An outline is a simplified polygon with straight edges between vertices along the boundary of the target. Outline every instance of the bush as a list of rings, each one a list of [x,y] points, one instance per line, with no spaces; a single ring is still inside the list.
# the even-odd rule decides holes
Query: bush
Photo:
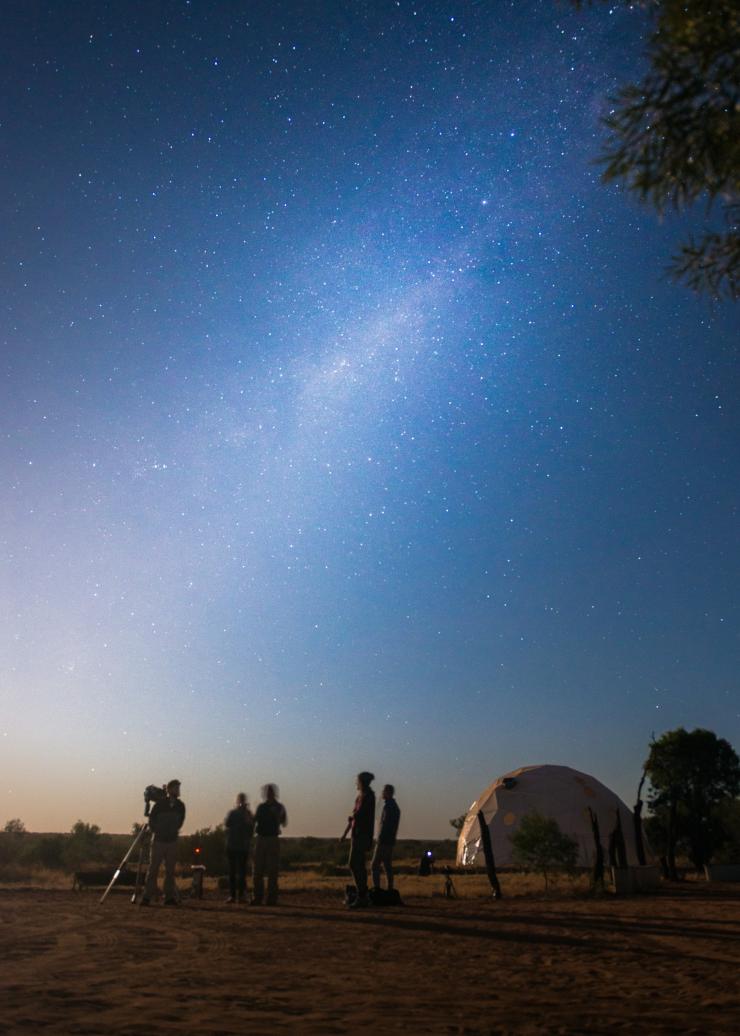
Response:
[[[533,812],[523,817],[516,831],[510,837],[513,849],[513,858],[515,863],[527,870],[532,870],[543,875],[547,890],[549,877],[556,872],[574,873],[578,858],[579,851],[577,842],[561,831],[555,819]]]
[[[67,841],[67,836],[59,834],[54,834],[41,837],[32,850],[29,862],[36,863],[45,868],[55,870],[65,868],[65,852]]]
[[[78,820],[74,825],[66,841],[63,854],[65,863],[73,869],[77,869],[84,864],[95,863],[101,860],[105,852],[106,842],[101,835],[99,826]]]

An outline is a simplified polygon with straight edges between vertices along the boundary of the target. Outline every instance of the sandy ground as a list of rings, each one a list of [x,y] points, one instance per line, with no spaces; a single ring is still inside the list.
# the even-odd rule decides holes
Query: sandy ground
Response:
[[[740,1031],[740,888],[692,885],[642,897],[589,899],[530,895],[496,902],[468,897],[454,901],[412,892],[403,908],[349,912],[342,907],[339,891],[285,891],[277,908],[229,906],[216,891],[175,908],[132,906],[124,892],[113,893],[101,907],[96,894],[46,890],[0,890],[0,1032],[151,1036],[155,1034],[336,1033],[371,1031],[430,1033],[736,1033]]]

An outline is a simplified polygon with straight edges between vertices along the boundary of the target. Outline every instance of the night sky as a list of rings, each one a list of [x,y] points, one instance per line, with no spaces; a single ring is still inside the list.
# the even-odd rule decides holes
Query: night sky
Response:
[[[255,800],[264,781],[278,782],[294,834],[340,834],[361,768],[396,784],[405,836],[440,837],[490,780],[516,766],[556,762],[588,771],[631,802],[652,731],[706,725],[740,748],[738,510],[740,471],[736,311],[713,305],[667,279],[664,267],[693,224],[671,214],[662,222],[622,190],[599,182],[608,95],[641,73],[645,13],[599,4],[579,12],[566,3],[436,0],[68,2],[9,0],[4,4],[0,104],[0,460],[1,466],[0,821],[19,816],[33,830],[67,830],[78,817],[123,832],[142,815],[144,785],[181,778],[189,828],[218,824],[239,789]]]

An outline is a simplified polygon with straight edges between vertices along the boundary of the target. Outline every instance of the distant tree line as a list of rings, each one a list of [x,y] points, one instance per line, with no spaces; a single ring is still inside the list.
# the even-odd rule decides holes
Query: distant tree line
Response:
[[[24,823],[17,817],[6,822],[0,837],[0,872],[7,872],[8,868],[21,873],[38,868],[54,870],[74,870],[83,865],[96,863],[104,859],[114,843],[115,836],[102,834],[98,825],[77,821],[68,834],[32,834],[26,831]]]
[[[710,862],[740,862],[740,759],[728,741],[707,730],[677,728],[651,740],[634,811],[638,832],[643,826],[652,850],[661,858],[665,876],[675,880],[679,875],[677,859],[684,858],[699,871]],[[70,871],[95,864],[115,865],[129,845],[129,836],[103,834],[98,825],[77,820],[68,834],[30,834],[21,819],[8,819],[0,836],[0,876],[41,868]],[[521,825],[513,844],[518,865],[542,872],[547,880],[551,873],[574,869],[573,847],[554,822],[534,814]],[[288,868],[314,865],[329,872],[343,865],[347,849],[330,838],[284,838],[283,865]],[[210,873],[220,873],[224,866],[225,839],[223,825],[199,830],[180,839],[179,851],[182,864],[202,862]],[[402,840],[397,847],[398,858],[418,856],[421,848],[433,848],[438,859],[454,857],[454,841],[421,843],[417,840]],[[648,781],[648,815],[642,820],[642,787]],[[459,832],[467,814],[449,820],[452,827]],[[132,833],[136,834],[141,825],[135,824]]]
[[[15,818],[7,821],[0,833],[0,880],[24,880],[30,874],[41,869],[71,873],[77,870],[115,868],[142,826],[136,823],[130,835],[102,833],[98,825],[77,821],[69,833],[41,834],[28,832],[22,820]],[[299,868],[314,868],[328,874],[346,868],[347,846],[334,839],[307,836],[298,838],[282,837],[281,865],[284,869]],[[212,876],[225,873],[226,864],[224,827],[220,825],[203,828],[178,839],[179,863],[185,866],[201,862]],[[397,843],[398,859],[418,859],[423,849],[432,849],[437,859],[454,859],[455,843],[451,840],[425,841],[402,839]],[[136,866],[136,857],[130,862]]]

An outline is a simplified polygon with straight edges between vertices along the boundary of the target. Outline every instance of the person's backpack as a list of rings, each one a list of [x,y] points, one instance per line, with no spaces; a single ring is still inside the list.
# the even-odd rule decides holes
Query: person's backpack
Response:
[[[404,906],[399,893],[397,889],[385,889],[380,888],[369,890],[369,898],[371,903],[375,906]]]
[[[376,906],[404,906],[399,893],[396,889],[389,890],[380,888],[368,890],[368,898],[371,905]],[[357,890],[355,886],[349,884],[345,886],[345,894],[344,901],[345,905],[350,906],[357,898]]]

